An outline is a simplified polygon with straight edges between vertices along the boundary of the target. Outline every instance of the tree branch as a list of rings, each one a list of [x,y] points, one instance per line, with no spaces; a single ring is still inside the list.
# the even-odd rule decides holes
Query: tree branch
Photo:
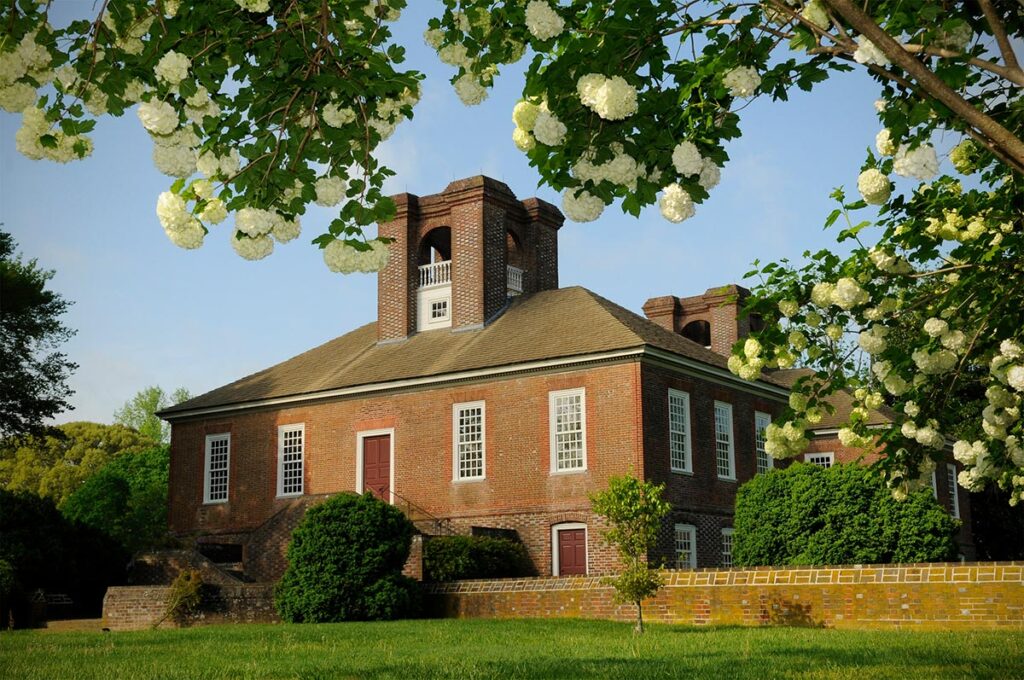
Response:
[[[991,0],[978,0],[979,5],[984,15],[992,30],[994,36],[1001,52],[1005,63],[1008,68],[1020,71],[1020,67],[1002,21],[992,4]]]

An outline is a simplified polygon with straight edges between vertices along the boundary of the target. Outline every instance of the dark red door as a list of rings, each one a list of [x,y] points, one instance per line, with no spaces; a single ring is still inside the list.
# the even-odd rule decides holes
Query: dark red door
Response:
[[[378,498],[390,502],[390,434],[363,438],[363,484],[364,490],[372,491]]]
[[[557,531],[558,541],[559,575],[586,575],[586,548],[585,529],[579,529],[568,529]]]

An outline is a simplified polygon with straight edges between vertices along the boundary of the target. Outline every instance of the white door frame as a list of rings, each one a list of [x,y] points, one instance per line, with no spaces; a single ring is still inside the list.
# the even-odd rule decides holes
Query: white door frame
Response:
[[[563,530],[568,530],[583,529],[585,542],[585,575],[589,575],[589,532],[586,524],[578,522],[566,522],[552,525],[551,530],[552,576],[560,576],[559,553],[560,547],[558,533]]]
[[[356,478],[355,491],[361,495],[364,491],[363,465],[364,461],[364,438],[389,434],[390,447],[389,478],[389,502],[394,505],[395,459],[395,428],[386,428],[356,432],[357,441],[356,472]]]

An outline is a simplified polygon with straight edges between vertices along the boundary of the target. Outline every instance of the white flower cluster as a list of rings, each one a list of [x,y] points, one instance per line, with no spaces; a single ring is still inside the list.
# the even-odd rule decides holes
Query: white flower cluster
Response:
[[[64,163],[83,158],[91,154],[93,149],[91,139],[84,135],[67,135],[58,129],[51,127],[51,123],[46,120],[45,111],[31,105],[22,112],[22,124],[15,136],[17,150],[29,159],[39,160],[44,158]],[[48,134],[53,141],[47,145],[41,141]]]
[[[595,164],[591,161],[595,156],[594,150],[589,150],[572,168],[571,172],[573,176],[582,181],[591,181],[596,184],[606,180],[612,184],[635,190],[637,179],[645,174],[645,168],[626,152],[620,143],[613,143],[611,149],[614,154],[613,158],[602,163]]]
[[[137,114],[144,128],[153,135],[168,135],[179,126],[179,113],[170,103],[153,99],[139,105]]]
[[[752,97],[761,83],[761,79],[755,68],[741,66],[732,69],[725,74],[722,80],[723,84],[729,91],[731,95],[735,97],[746,98]]]
[[[345,196],[347,188],[347,182],[342,178],[334,176],[325,176],[318,179],[315,183],[316,197],[315,201],[317,205],[325,207],[332,207],[337,205]]]
[[[789,458],[799,455],[805,451],[809,445],[809,440],[805,429],[800,422],[787,422],[781,426],[772,423],[768,425],[765,431],[765,451],[774,458],[779,459]]]
[[[659,203],[660,212],[669,222],[678,223],[693,217],[695,210],[691,195],[676,182],[664,187]]]
[[[923,144],[913,149],[906,144],[901,144],[894,157],[893,169],[896,174],[906,177],[914,177],[923,181],[930,179],[938,173],[939,164],[934,146]]]
[[[952,164],[957,171],[966,175],[974,173],[977,169],[977,164],[980,159],[977,145],[970,139],[965,139],[950,151],[949,158]]]
[[[380,19],[384,21],[391,22],[398,21],[401,15],[401,10],[389,6],[386,0],[367,0],[367,4],[364,8],[365,15],[372,19]]]
[[[575,222],[590,222],[599,218],[605,207],[604,201],[584,190],[569,188],[563,195],[563,202],[562,206],[565,214],[569,219]]]
[[[820,307],[824,308],[835,305],[847,311],[868,302],[870,297],[853,278],[843,277],[834,284],[827,282],[818,282],[812,289],[811,297],[813,302]]]
[[[891,362],[884,360],[876,361],[872,364],[871,370],[889,393],[895,396],[899,396],[906,392],[910,385],[905,379],[894,371]]]
[[[875,168],[869,168],[859,175],[857,184],[858,189],[866,203],[873,205],[883,205],[888,201],[891,195],[891,184],[887,176]]]
[[[869,259],[880,271],[891,274],[903,275],[911,273],[913,268],[909,261],[902,257],[895,254],[876,247],[871,249],[868,254]]]
[[[925,447],[940,450],[944,448],[946,444],[946,438],[939,432],[937,420],[931,419],[923,426],[918,426],[914,421],[910,420],[904,421],[901,427],[901,434],[908,439],[913,440]]]
[[[269,11],[270,7],[270,0],[235,0],[236,4],[243,9],[255,13],[264,13]]]
[[[953,240],[965,243],[978,239],[990,231],[1001,231],[1008,232],[1012,230],[1012,224],[1008,222],[1000,225],[989,225],[985,214],[977,214],[969,218],[962,215],[955,209],[945,209],[941,218],[927,217],[927,225],[924,230],[926,234],[938,239]]]
[[[264,235],[253,237],[248,236],[240,231],[236,231],[230,240],[233,249],[239,256],[247,260],[253,261],[262,259],[270,255],[273,251],[274,246],[273,239],[268,235]]]
[[[854,60],[861,64],[874,65],[885,67],[891,64],[887,56],[868,39],[862,35],[857,38],[858,47],[853,54]]]
[[[118,30],[114,17],[108,9],[102,16],[102,22],[107,31],[116,36],[115,46],[129,54],[138,55],[145,49],[142,40],[148,32],[156,18],[155,14],[147,11],[141,11],[138,15],[134,15],[122,32]],[[165,0],[163,4],[165,12],[169,12],[171,4]],[[119,11],[123,13],[128,9],[123,7]],[[173,12],[168,15],[173,17]]]
[[[337,273],[370,272],[379,271],[387,265],[389,253],[388,245],[378,240],[371,240],[367,244],[371,247],[367,250],[359,250],[341,240],[333,240],[324,249],[323,257],[326,264],[330,270]]]
[[[190,57],[172,50],[164,54],[158,62],[154,70],[158,79],[173,86],[177,86],[186,78],[191,67],[191,62]]]
[[[455,80],[454,84],[454,88],[461,101],[466,105],[477,105],[484,101],[488,95],[488,91],[480,82],[474,74],[467,72]]]
[[[884,337],[888,334],[889,328],[875,323],[871,328],[859,334],[859,346],[866,352],[873,355],[883,352],[887,347],[887,343]]]
[[[179,129],[167,135],[151,135],[154,144],[153,149],[153,161],[157,169],[164,174],[174,177],[188,177],[196,172],[197,153],[196,149],[200,144],[200,139],[190,125]]]
[[[37,33],[26,34],[10,51],[0,51],[0,107],[11,112],[21,112],[36,102],[36,86],[28,81],[29,77],[43,86],[55,77],[50,66],[52,60],[48,49],[36,42]]]
[[[185,200],[181,196],[166,190],[158,198],[156,209],[157,216],[168,238],[179,247],[187,249],[194,249],[202,246],[206,231],[198,219],[194,217],[187,207]]]
[[[620,76],[614,76],[610,78],[600,74],[591,73],[581,77],[577,83],[577,89],[581,102],[592,110],[605,120],[622,120],[635,114],[638,108],[637,95],[636,89]]]
[[[559,120],[556,115],[549,111],[546,103],[542,103],[539,108],[533,128],[532,132],[536,140],[548,146],[558,146],[564,143],[567,130],[566,125]]]
[[[340,106],[337,101],[330,101],[322,108],[322,117],[325,123],[330,126],[336,128],[340,128],[355,121],[356,117],[356,113],[352,108]]]
[[[1005,340],[1001,343],[999,353],[994,356],[990,365],[990,372],[995,379],[1002,383],[1007,385],[1018,392],[1024,393],[1024,349],[1018,342],[1011,340]]]
[[[878,151],[881,155],[886,156],[893,155],[896,151],[897,147],[892,137],[891,131],[887,128],[880,131],[876,136],[875,144]]]
[[[927,375],[936,375],[946,373],[953,369],[957,362],[957,356],[953,351],[946,349],[938,349],[933,352],[923,348],[913,351],[911,356],[914,362],[922,374]]]
[[[821,0],[810,0],[804,7],[801,13],[803,18],[820,27],[826,29],[830,27],[831,21],[827,12],[826,8]]]
[[[543,41],[556,37],[564,31],[565,21],[551,6],[546,0],[530,0],[525,11],[526,26],[530,33],[539,40]]]

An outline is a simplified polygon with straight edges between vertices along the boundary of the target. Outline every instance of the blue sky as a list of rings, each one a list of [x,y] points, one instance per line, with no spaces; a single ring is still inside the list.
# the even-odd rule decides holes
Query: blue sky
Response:
[[[119,119],[102,119],[96,127],[94,155],[85,161],[64,165],[24,159],[13,147],[20,116],[0,112],[0,218],[25,255],[58,272],[51,285],[74,303],[65,322],[79,332],[64,348],[80,366],[72,379],[74,409],[55,419],[109,422],[115,409],[144,386],[159,384],[168,391],[180,385],[198,394],[283,360],[376,318],[376,275],[336,275],[327,270],[317,249],[308,242],[329,223],[329,211],[314,207],[303,219],[303,235],[260,262],[243,261],[229,248],[229,221],[213,231],[201,249],[187,252],[169,243],[155,216],[156,197],[172,182],[153,168],[150,141],[133,111]],[[666,294],[692,295],[717,285],[739,282],[753,260],[798,259],[803,251],[832,246],[836,230],[822,231],[823,219],[833,207],[827,194],[840,183],[854,190],[859,166],[879,127],[873,107],[879,87],[860,72],[835,77],[810,95],[795,90],[789,102],[754,101],[743,113],[744,136],[727,146],[731,160],[722,171],[722,181],[692,219],[676,226],[665,221],[654,207],[636,219],[611,206],[595,224],[567,223],[560,233],[560,285],[582,285],[637,312],[647,298]],[[535,195],[559,205],[559,196],[537,186],[537,175],[511,141],[511,111],[523,86],[521,68],[506,69],[488,100],[476,107],[463,107],[447,82],[451,72],[422,41],[421,32],[440,3],[416,1],[395,26],[398,40],[408,47],[408,64],[426,74],[423,100],[386,145],[381,157],[398,173],[387,189],[424,195],[437,192],[453,179],[484,173],[507,183],[521,199]],[[64,15],[89,13],[93,3],[55,0],[55,24]]]

